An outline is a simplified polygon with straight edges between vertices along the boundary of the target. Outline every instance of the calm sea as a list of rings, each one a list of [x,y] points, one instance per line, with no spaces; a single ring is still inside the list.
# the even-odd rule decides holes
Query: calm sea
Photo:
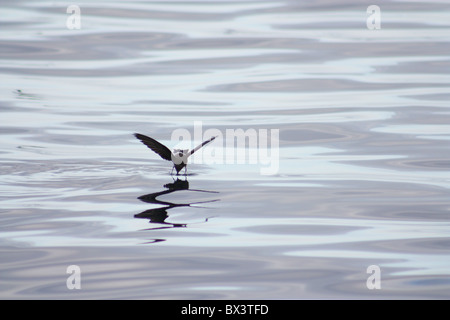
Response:
[[[67,1],[1,1],[0,39],[0,298],[7,299],[432,299],[450,299],[450,3],[446,1],[381,1],[377,11],[368,11],[369,1],[107,1],[77,1],[72,9]],[[178,129],[191,134],[193,147],[213,132],[221,137],[203,149],[210,156],[188,165],[188,176],[170,176],[171,165],[133,138],[134,131],[150,136],[172,148],[179,144],[172,137]],[[235,158],[238,148],[229,147],[226,133],[233,130],[249,134],[242,162]],[[263,158],[263,132],[278,133]],[[81,273],[67,271],[74,264]],[[259,144],[249,148],[252,136]]]

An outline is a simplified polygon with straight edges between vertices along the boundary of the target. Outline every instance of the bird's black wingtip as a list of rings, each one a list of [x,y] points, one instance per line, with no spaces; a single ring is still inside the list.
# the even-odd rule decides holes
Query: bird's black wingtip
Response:
[[[134,137],[140,141],[144,143],[144,141],[148,139],[149,138],[144,135],[139,133],[133,133]]]

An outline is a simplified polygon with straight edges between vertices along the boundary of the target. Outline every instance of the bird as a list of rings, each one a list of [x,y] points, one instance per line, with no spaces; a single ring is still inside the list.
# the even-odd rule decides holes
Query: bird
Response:
[[[204,142],[191,150],[187,149],[174,149],[173,152],[167,147],[154,139],[145,135],[138,133],[134,133],[134,136],[153,151],[158,154],[161,158],[168,161],[172,161],[174,165],[172,169],[171,174],[173,173],[173,169],[177,170],[176,171],[178,176],[180,171],[185,167],[185,175],[187,175],[187,165],[188,159],[193,153],[197,151],[202,147],[214,140],[218,136],[214,136]]]

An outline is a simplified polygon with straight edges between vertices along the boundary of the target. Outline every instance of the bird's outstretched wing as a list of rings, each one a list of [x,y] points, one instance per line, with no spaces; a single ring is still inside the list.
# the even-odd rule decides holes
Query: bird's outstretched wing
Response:
[[[165,146],[152,138],[149,137],[135,132],[134,136],[138,139],[144,144],[156,153],[162,157],[160,158],[166,159],[164,160],[172,161],[172,152]]]
[[[196,147],[189,152],[188,156],[192,155],[195,152],[205,145],[209,143],[214,140],[217,136],[215,136],[211,138],[210,139],[205,141],[201,144]]]

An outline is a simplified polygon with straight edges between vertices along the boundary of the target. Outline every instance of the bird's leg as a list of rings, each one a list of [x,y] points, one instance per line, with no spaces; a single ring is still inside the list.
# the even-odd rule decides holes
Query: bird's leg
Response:
[[[174,166],[172,167],[171,176],[173,175],[173,169],[176,167]]]
[[[187,175],[187,164],[185,167],[185,178]]]

